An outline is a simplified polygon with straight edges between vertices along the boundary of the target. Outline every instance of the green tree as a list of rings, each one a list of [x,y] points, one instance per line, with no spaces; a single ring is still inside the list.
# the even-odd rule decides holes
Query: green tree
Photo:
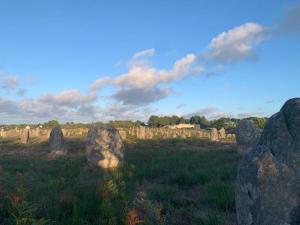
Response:
[[[58,121],[56,120],[51,120],[45,123],[44,124],[45,127],[53,128],[54,127],[59,127],[60,125]]]
[[[183,123],[187,122],[186,121],[183,117],[179,117],[175,115],[171,116],[166,116],[158,117],[160,116],[151,115],[148,121],[148,125],[154,127],[159,127],[163,126],[172,125]]]
[[[115,127],[121,127],[126,128],[136,126],[143,126],[144,124],[143,122],[139,121],[134,122],[132,121],[114,120],[116,121],[111,121],[108,123]]]
[[[204,116],[200,116],[196,115],[194,117],[193,115],[190,119],[190,123],[192,124],[196,124],[200,125],[201,128],[207,128],[211,126],[211,124],[209,120],[207,120]]]
[[[148,125],[154,127],[158,127],[159,121],[159,117],[154,115],[150,116],[150,117],[147,123]]]

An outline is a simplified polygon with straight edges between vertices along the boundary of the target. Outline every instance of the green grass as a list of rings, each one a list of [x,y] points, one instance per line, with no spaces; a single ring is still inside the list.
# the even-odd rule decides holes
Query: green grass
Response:
[[[29,224],[78,225],[117,225],[126,224],[128,213],[135,208],[143,218],[144,224],[185,225],[232,225],[236,224],[235,218],[233,186],[235,181],[237,164],[239,157],[234,148],[225,150],[222,143],[211,143],[207,140],[191,139],[156,140],[127,143],[124,163],[118,170],[106,172],[88,167],[84,153],[84,140],[69,139],[68,144],[70,149],[68,157],[51,160],[47,159],[47,143],[33,143],[29,145],[21,145],[9,140],[0,140],[0,224],[12,224],[25,225]]]
[[[229,210],[233,210],[235,209],[234,200],[234,192],[232,186],[233,185],[221,184],[223,183],[219,183],[217,184],[212,184],[208,186],[207,187],[207,191],[208,195],[207,199],[209,203],[210,204],[222,210],[226,210],[225,211]]]

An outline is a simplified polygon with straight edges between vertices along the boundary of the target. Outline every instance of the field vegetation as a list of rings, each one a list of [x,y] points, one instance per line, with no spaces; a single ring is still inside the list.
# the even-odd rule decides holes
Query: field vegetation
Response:
[[[153,140],[141,141],[133,140],[126,143],[126,155],[121,167],[113,171],[90,168],[87,164],[84,151],[85,139],[67,139],[69,154],[65,157],[49,160],[48,155],[48,144],[32,139],[30,145],[21,145],[12,140],[0,139],[0,224],[11,225],[29,225],[33,224],[40,225],[48,224],[63,225],[103,225],[136,224],[155,225],[236,225],[235,214],[234,185],[236,176],[237,164],[240,157],[237,153],[234,145],[226,143],[212,143],[207,140],[193,139]]]

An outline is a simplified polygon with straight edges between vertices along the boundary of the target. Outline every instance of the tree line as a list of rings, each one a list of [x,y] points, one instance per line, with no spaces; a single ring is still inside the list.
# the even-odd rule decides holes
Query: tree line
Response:
[[[209,128],[215,128],[220,129],[223,127],[227,129],[235,128],[241,119],[234,118],[227,118],[223,117],[218,119],[213,120],[209,120],[204,116],[195,115],[189,118],[180,117],[175,115],[171,116],[161,116],[153,115],[149,117],[147,124],[148,126],[153,127],[161,127],[171,125],[175,125],[184,123],[187,124],[191,124],[200,125],[200,127],[204,129]],[[69,122],[62,124],[58,122],[60,121],[54,120],[49,121],[42,124],[31,124],[30,127],[36,127],[41,126],[45,128],[61,127],[62,128],[88,128],[93,125],[90,123],[79,123]],[[109,121],[109,124],[115,127],[121,127],[125,128],[137,126],[143,126],[147,125],[144,122],[137,120],[138,121],[122,120],[115,120],[113,121]],[[262,129],[267,121],[268,117],[250,117],[246,119],[252,120],[258,127]],[[22,124],[16,125],[10,124],[12,125],[1,125],[1,127],[5,127],[7,129],[17,127],[21,127],[21,128],[26,126],[26,124]]]
[[[188,119],[174,115],[172,116],[158,116],[152,115],[149,119],[147,125],[153,127],[161,127],[169,125],[174,125],[183,123],[200,125],[200,127],[204,129],[209,128],[215,128],[220,129],[223,127],[226,129],[228,129],[236,127],[240,120],[241,119],[233,118],[227,118],[223,117],[218,119],[213,120],[209,120],[204,116],[195,115],[191,117]],[[263,128],[268,118],[266,117],[250,117],[246,119],[248,119],[252,120],[259,128]]]

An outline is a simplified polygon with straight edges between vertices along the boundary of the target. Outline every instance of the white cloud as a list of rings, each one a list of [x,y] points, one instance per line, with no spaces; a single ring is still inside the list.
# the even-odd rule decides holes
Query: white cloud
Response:
[[[111,104],[107,107],[103,107],[101,110],[100,115],[101,120],[107,120],[105,121],[114,120],[144,120],[148,119],[149,115],[154,112],[154,110],[148,107],[138,107],[130,105],[118,104]]]
[[[215,107],[207,107],[205,108],[201,108],[185,115],[185,117],[189,118],[190,117],[194,115],[204,116],[208,119],[210,120],[217,119],[223,117],[230,117],[234,116],[230,113],[225,112]]]
[[[224,32],[213,38],[209,45],[209,51],[197,55],[190,53],[175,61],[171,67],[166,69],[155,68],[148,59],[155,55],[155,49],[153,48],[135,53],[127,62],[127,72],[112,77],[110,76],[101,77],[94,82],[90,86],[87,94],[83,94],[77,89],[69,89],[56,94],[50,93],[44,94],[33,99],[18,100],[12,100],[0,98],[0,115],[3,118],[13,117],[24,118],[24,120],[33,119],[38,121],[56,118],[62,121],[84,121],[118,119],[145,119],[152,112],[148,105],[167,97],[173,92],[170,87],[172,83],[193,75],[215,73],[216,69],[210,69],[210,63],[215,66],[215,62],[219,63],[218,68],[223,68],[224,64],[250,59],[254,54],[253,48],[265,38],[265,32],[266,28],[261,25],[254,23],[248,23]],[[17,76],[0,76],[1,87],[7,90],[14,90],[21,96],[25,93],[19,86],[19,81]],[[211,119],[231,115],[215,108],[206,108],[198,110],[194,113],[206,116]],[[105,100],[108,100],[108,104],[104,106],[104,102],[99,103],[97,100],[98,91],[107,86],[113,87],[113,93],[107,94]]]
[[[132,59],[136,60],[137,59],[145,57],[152,57],[155,53],[155,49],[153,48],[149,48],[151,49],[142,50],[144,51],[137,52],[133,55]]]
[[[16,89],[18,87],[19,79],[17,76],[5,76],[1,78],[2,87],[3,89],[9,92]]]
[[[194,54],[187,54],[186,56],[178,60],[174,63],[173,68],[169,71],[161,71],[160,74],[160,82],[163,82],[168,83],[182,78],[190,75],[194,75],[196,73],[201,73],[203,68],[198,65],[194,66],[193,64],[195,63],[196,57]]]
[[[111,96],[116,100],[124,104],[139,105],[145,105],[159,100],[166,97],[170,94],[170,90],[166,88],[159,87],[164,84],[169,84],[174,81],[179,80],[187,76],[195,74],[196,72],[200,72],[199,65],[195,66],[193,65],[197,57],[193,54],[189,54],[175,62],[170,70],[161,70],[154,67],[142,58],[145,57],[153,56],[155,49],[149,49],[134,54],[132,58],[129,61],[127,73],[121,74],[115,77],[102,77],[95,81],[90,87],[90,93],[93,93],[99,90],[107,84],[116,88],[116,92]]]
[[[167,89],[163,89],[155,87],[153,88],[146,88],[138,89],[140,88],[126,89],[121,89],[118,91],[113,95],[114,99],[115,99],[121,102],[126,105],[147,105],[150,103],[157,101],[166,97],[171,93],[171,90]]]
[[[105,85],[113,85],[122,88],[145,88],[154,87],[161,84],[165,83],[169,83],[176,80],[180,79],[191,74],[192,70],[194,72],[192,65],[195,61],[196,57],[194,54],[189,54],[184,57],[176,61],[173,66],[171,70],[159,70],[147,63],[142,63],[138,60],[135,60],[134,63],[129,66],[127,73],[119,75],[114,78],[108,77],[104,77],[100,78],[93,83],[90,88],[90,91],[97,91],[95,90],[100,89]]]
[[[43,121],[53,119],[58,119],[64,121],[68,121],[72,120],[77,121],[90,121],[99,118],[97,114],[99,110],[93,105],[96,100],[96,96],[90,94],[86,95],[81,94],[79,90],[72,89],[70,90],[66,90],[60,93],[56,94],[46,94],[34,99],[12,100],[0,98],[0,116],[9,117],[18,117],[20,121],[26,121],[30,120],[37,121]]]
[[[38,101],[46,104],[59,105],[59,106],[76,107],[83,105],[89,104],[95,101],[96,100],[96,96],[94,94],[90,93],[87,95],[82,95],[80,91],[76,89],[69,89],[71,90],[66,90],[58,94],[46,94],[41,96],[38,100]]]
[[[173,66],[169,69],[159,69],[153,66],[147,59],[155,54],[154,48],[144,50],[136,53],[129,59],[127,64],[128,68],[127,72],[113,77],[106,76],[98,79],[90,86],[90,94],[100,90],[105,86],[113,86],[116,90],[111,96],[116,100],[124,104],[141,105],[157,101],[168,96],[170,92],[163,92],[166,88],[161,87],[184,78],[192,75],[205,74],[210,75],[223,68],[221,64],[232,63],[253,58],[254,54],[253,48],[265,38],[265,32],[266,28],[261,25],[254,23],[247,23],[224,32],[213,38],[209,45],[209,51],[198,56],[194,54],[188,54],[174,62]],[[213,62],[217,62],[220,64],[215,66]],[[213,67],[209,66],[213,63]]]
[[[121,75],[111,80],[111,84],[115,85],[119,87],[124,87],[141,88],[152,87],[158,84],[159,80],[159,75],[158,71],[154,68],[148,65],[132,65],[134,66],[130,67],[128,73],[124,74]]]
[[[89,92],[94,93],[106,86],[114,86],[115,91],[111,96],[116,100],[124,104],[131,104],[135,105],[148,104],[159,100],[168,96],[170,92],[162,92],[167,89],[160,86],[167,85],[192,75],[205,74],[209,75],[214,74],[223,68],[222,64],[232,63],[253,58],[254,54],[253,48],[265,38],[265,32],[266,28],[259,24],[255,23],[246,23],[242,25],[221,33],[217,37],[213,38],[209,45],[209,51],[202,53],[198,56],[191,53],[174,62],[173,66],[169,69],[159,69],[153,66],[148,60],[148,58],[154,56],[155,52],[154,48],[144,50],[136,53],[129,59],[127,64],[128,68],[127,72],[113,77],[106,76],[98,79],[90,86]],[[220,64],[215,66],[213,62],[217,62]]]
[[[204,116],[208,119],[211,120],[218,119],[223,117],[228,118],[239,118],[239,119],[251,117],[260,117],[268,115],[266,112],[238,112],[236,113],[223,111],[216,107],[208,107],[204,108],[201,108],[190,113],[185,114],[185,116],[183,117],[189,118],[194,115]]]
[[[137,106],[109,102],[109,104],[101,106],[97,104],[96,100],[93,96],[81,94],[78,90],[68,90],[57,94],[47,94],[35,99],[11,100],[0,97],[0,117],[4,119],[0,123],[41,123],[49,120],[56,119],[62,122],[74,121],[75,122],[83,122],[106,121],[120,119],[139,119],[143,120],[147,118],[150,111],[149,107]]]
[[[242,25],[229,30],[225,32],[220,33],[217,37],[213,38],[209,46],[211,53],[211,57],[218,62],[222,64],[238,62],[238,61],[250,59],[254,57],[253,47],[260,43],[265,37],[265,32],[266,28],[260,24],[254,23],[246,23]]]
[[[2,112],[2,114],[6,113],[4,114],[19,114],[19,108],[16,102],[6,99],[0,97],[0,115]]]
[[[20,76],[12,75],[5,72],[1,72],[0,70],[0,94],[1,92],[1,88],[4,92],[4,96],[6,94],[14,94],[19,97],[23,97],[25,95],[26,91],[26,89],[21,86],[21,80]]]
[[[92,84],[89,88],[89,92],[91,93],[95,92],[99,90],[103,87],[111,82],[111,78],[107,76],[106,77],[102,77],[98,79],[94,82]]]

